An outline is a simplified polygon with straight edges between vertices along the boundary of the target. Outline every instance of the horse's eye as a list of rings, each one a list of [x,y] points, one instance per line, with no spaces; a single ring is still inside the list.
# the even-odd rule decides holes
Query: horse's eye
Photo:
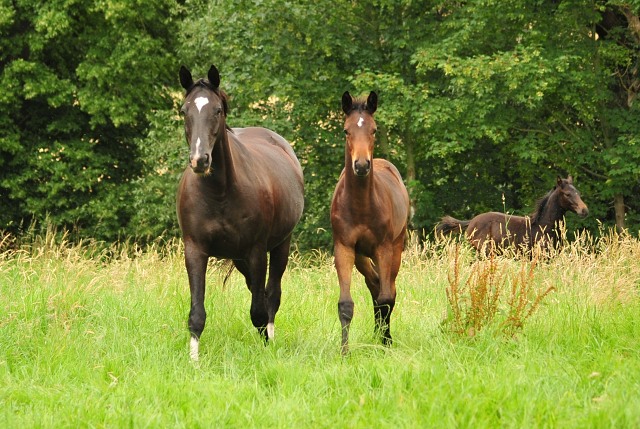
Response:
[[[373,132],[373,134],[376,134],[377,133],[377,129],[374,129]]]
[[[220,108],[218,108],[216,112],[216,115],[220,115],[222,113],[222,109]]]
[[[343,131],[345,135],[348,135],[349,134],[347,130],[345,128]]]
[[[180,117],[181,116],[184,116],[185,115],[185,111],[181,109],[179,112]]]

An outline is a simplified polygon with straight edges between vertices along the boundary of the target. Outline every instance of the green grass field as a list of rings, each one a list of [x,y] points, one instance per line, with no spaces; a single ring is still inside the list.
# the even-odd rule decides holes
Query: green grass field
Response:
[[[352,353],[346,358],[340,357],[337,277],[327,254],[306,258],[294,255],[283,281],[282,305],[276,319],[276,342],[265,347],[249,319],[250,295],[241,276],[235,272],[223,290],[221,276],[211,267],[207,282],[207,324],[201,341],[199,363],[189,361],[187,329],[189,290],[179,245],[138,249],[126,244],[100,251],[96,245],[65,245],[48,236],[0,252],[0,428],[63,427],[112,428],[311,427],[577,427],[640,427],[640,242],[630,238],[579,241],[565,248],[559,255],[536,265],[534,281],[538,288],[556,287],[514,338],[504,338],[484,329],[472,338],[458,338],[442,331],[440,323],[447,306],[448,275],[455,263],[453,245],[413,247],[406,253],[398,281],[398,299],[392,318],[393,347],[386,349],[374,337],[372,303],[362,278],[354,276],[353,292],[356,308],[350,337]],[[468,277],[479,264],[463,244],[460,259],[461,274]],[[527,261],[499,260],[502,271],[516,274]]]

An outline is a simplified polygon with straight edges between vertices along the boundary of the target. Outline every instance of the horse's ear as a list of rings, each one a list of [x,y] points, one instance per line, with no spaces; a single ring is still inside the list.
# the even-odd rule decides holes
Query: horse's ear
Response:
[[[185,66],[181,66],[179,74],[180,82],[182,87],[187,90],[193,85],[193,81],[192,76],[190,72]]]
[[[219,87],[220,83],[220,77],[218,69],[213,65],[212,64],[208,72],[208,79],[211,85],[216,89]]]
[[[571,175],[569,175],[566,180],[568,184],[573,185],[573,179]]]
[[[557,186],[562,187],[563,185],[563,179],[559,176],[557,176]]]
[[[377,109],[378,98],[376,93],[375,91],[371,91],[367,99],[366,106],[366,110],[372,115],[374,114]]]
[[[353,105],[353,99],[351,95],[350,95],[348,91],[345,91],[342,96],[342,108],[344,113],[348,115],[351,110]]]

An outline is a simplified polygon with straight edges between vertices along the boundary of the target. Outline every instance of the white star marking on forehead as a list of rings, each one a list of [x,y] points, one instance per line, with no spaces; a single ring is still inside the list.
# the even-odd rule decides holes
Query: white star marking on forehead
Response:
[[[209,99],[205,97],[199,97],[194,100],[194,101],[199,111],[200,112],[203,106],[204,106],[209,103]]]
[[[365,120],[361,117],[360,116],[358,123],[357,122],[358,127],[361,127],[364,121]]]

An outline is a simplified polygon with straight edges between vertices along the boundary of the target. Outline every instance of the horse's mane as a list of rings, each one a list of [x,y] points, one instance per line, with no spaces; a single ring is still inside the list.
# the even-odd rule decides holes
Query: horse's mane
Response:
[[[360,98],[354,99],[350,110],[346,113],[347,115],[353,112],[353,111],[357,111],[358,113],[362,113],[362,112],[367,110],[367,104],[366,106],[367,99],[366,97],[362,97]]]
[[[228,105],[229,96],[222,90],[219,87],[215,88],[213,86],[207,79],[201,78],[194,82],[192,86],[187,89],[185,95],[185,99],[196,87],[204,87],[209,89],[215,93],[219,97],[221,101],[223,106],[224,116],[226,117],[229,110]]]
[[[544,212],[546,208],[548,202],[552,194],[556,190],[557,186],[553,186],[555,187],[545,195],[537,199],[535,208],[533,213],[529,215],[531,223],[532,225],[538,222],[541,216]]]

